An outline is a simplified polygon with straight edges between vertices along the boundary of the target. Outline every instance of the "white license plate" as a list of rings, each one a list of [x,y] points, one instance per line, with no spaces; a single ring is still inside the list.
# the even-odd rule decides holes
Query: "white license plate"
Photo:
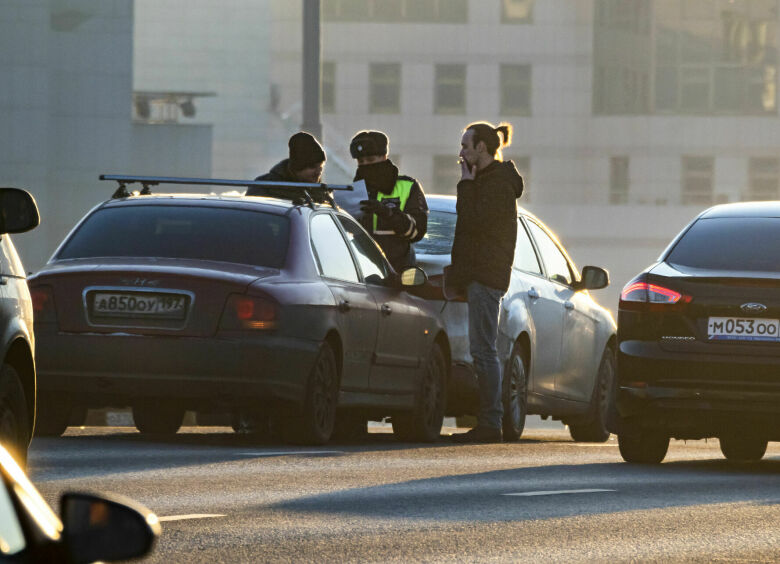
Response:
[[[708,336],[710,340],[734,340],[757,341],[770,341],[774,342],[780,340],[780,320],[776,319],[725,317],[709,317],[708,324]]]
[[[107,292],[97,292],[93,294],[92,311],[94,315],[117,317],[121,316],[138,317],[145,317],[184,318],[186,311],[187,301],[185,296],[174,294],[154,294]]]

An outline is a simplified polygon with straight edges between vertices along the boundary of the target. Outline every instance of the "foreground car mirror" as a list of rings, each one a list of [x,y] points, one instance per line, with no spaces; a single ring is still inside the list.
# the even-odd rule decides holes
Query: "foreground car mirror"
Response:
[[[402,286],[407,287],[411,287],[424,285],[428,279],[427,275],[420,267],[411,267],[413,268],[408,268],[403,271],[400,276]]]
[[[34,199],[31,194],[24,190],[15,188],[0,188],[0,234],[13,233],[20,233],[28,231],[38,226],[40,219],[37,206]]]
[[[585,266],[583,269],[581,279],[575,286],[575,290],[595,290],[604,288],[609,285],[609,275],[607,270],[600,267],[592,266]]]
[[[62,521],[64,525],[63,540],[71,562],[78,563],[125,560],[140,557],[149,553],[160,533],[159,520],[155,514],[141,505],[121,496],[100,496],[84,493],[65,493],[61,499]]]

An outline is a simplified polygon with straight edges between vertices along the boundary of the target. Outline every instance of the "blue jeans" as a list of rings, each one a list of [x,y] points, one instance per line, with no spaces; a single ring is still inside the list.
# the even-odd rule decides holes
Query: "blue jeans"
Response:
[[[480,411],[478,417],[478,425],[497,429],[502,427],[503,408],[502,399],[502,375],[497,350],[497,339],[500,303],[504,293],[500,290],[488,287],[478,282],[471,282],[467,290],[469,317],[469,332],[470,350],[478,378],[480,394]]]

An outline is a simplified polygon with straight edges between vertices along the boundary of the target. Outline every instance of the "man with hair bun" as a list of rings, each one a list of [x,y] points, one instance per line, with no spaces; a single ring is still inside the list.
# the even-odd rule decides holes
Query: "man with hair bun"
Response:
[[[502,399],[501,370],[497,350],[497,339],[500,303],[509,286],[517,232],[517,212],[516,199],[522,195],[524,184],[523,179],[511,161],[502,162],[501,149],[511,144],[512,126],[504,122],[497,127],[487,122],[475,122],[465,128],[462,136],[460,153],[461,179],[457,186],[457,220],[451,256],[452,264],[445,270],[446,286],[466,295],[468,300],[470,350],[478,378],[480,395],[480,409],[476,427],[466,433],[454,435],[452,440],[463,443],[489,443],[502,441],[503,408]]]

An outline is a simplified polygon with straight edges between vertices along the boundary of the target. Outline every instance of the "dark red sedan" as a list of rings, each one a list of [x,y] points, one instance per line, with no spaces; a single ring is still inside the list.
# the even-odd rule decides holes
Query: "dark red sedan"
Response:
[[[76,413],[87,408],[130,406],[141,433],[176,433],[187,410],[251,413],[275,420],[290,441],[317,444],[328,442],[334,429],[364,428],[367,420],[391,416],[395,432],[401,439],[431,441],[439,436],[444,411],[446,382],[450,363],[448,339],[437,312],[423,299],[410,295],[404,287],[423,284],[425,276],[418,268],[395,274],[376,244],[354,219],[329,205],[327,194],[317,204],[316,191],[290,185],[291,198],[166,194],[119,194],[90,211],[59,246],[48,264],[29,281],[34,304],[40,398],[38,434],[60,435]],[[123,183],[179,182],[249,186],[253,182],[127,177],[109,177]]]

